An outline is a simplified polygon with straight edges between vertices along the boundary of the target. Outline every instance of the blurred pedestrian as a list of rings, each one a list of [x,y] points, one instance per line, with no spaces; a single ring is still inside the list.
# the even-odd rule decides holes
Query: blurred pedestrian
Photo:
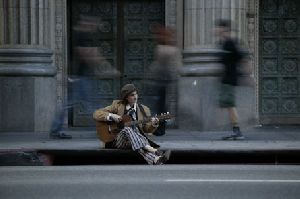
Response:
[[[94,33],[97,31],[99,23],[99,19],[94,17],[86,16],[81,16],[73,28],[72,47],[72,51],[71,70],[68,77],[69,91],[69,95],[68,102],[64,103],[61,108],[58,108],[57,112],[51,126],[50,133],[50,138],[69,139],[73,137],[65,133],[61,132],[63,127],[65,117],[69,109],[73,108],[81,103],[86,103],[91,92],[92,77],[94,76],[95,68],[99,62],[99,51],[97,47],[85,47],[84,40],[86,34]]]
[[[155,86],[158,90],[159,100],[157,109],[158,113],[163,113],[168,112],[167,101],[168,101],[167,97],[172,89],[176,91],[177,89],[178,72],[181,64],[181,57],[179,49],[175,45],[174,30],[170,28],[159,25],[155,29],[155,34],[154,36],[157,42],[157,45],[154,51],[154,61],[150,69],[153,73],[155,78]],[[161,121],[159,128],[155,131],[154,135],[160,136],[165,134],[166,121]]]
[[[223,72],[221,82],[220,94],[219,99],[219,106],[228,110],[230,120],[232,127],[232,134],[221,139],[226,140],[243,140],[244,137],[240,129],[239,123],[239,119],[236,107],[235,94],[236,94],[235,90],[238,83],[238,78],[239,74],[238,70],[238,66],[241,62],[243,58],[243,54],[240,49],[238,45],[237,40],[231,36],[232,30],[232,24],[230,20],[221,19],[216,21],[215,32],[218,37],[219,37],[219,41],[220,47],[222,51],[220,54],[220,61],[223,66]]]

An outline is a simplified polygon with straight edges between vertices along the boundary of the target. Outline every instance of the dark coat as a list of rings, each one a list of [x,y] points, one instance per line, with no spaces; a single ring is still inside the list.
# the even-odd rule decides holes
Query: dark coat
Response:
[[[238,77],[239,75],[237,67],[239,66],[239,64],[243,57],[243,53],[239,50],[237,43],[233,39],[229,38],[228,37],[221,45],[221,47],[223,51],[220,55],[220,62],[223,64],[224,68],[222,79],[222,83],[224,84],[237,85],[238,81]]]

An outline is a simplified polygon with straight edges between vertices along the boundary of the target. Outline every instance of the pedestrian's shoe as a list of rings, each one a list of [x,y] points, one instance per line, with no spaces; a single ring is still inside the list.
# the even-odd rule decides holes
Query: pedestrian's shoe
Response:
[[[163,155],[159,157],[157,161],[154,163],[157,165],[162,165],[168,161],[170,157],[171,153],[171,150],[167,150],[167,151],[163,153]]]
[[[234,135],[240,135],[241,133],[240,128],[238,126],[234,126],[232,129]]]
[[[222,140],[243,140],[246,138],[244,136],[240,134],[241,135],[231,135],[223,137]]]
[[[234,140],[244,140],[245,138],[241,133],[240,135],[236,135],[234,136]]]
[[[239,127],[237,126],[235,127],[233,127],[234,140],[244,140],[245,138],[242,134],[242,132],[241,132]]]
[[[64,133],[50,133],[50,137],[54,139],[72,139],[72,136]]]
[[[230,135],[228,136],[222,137],[222,140],[235,140],[235,135]]]
[[[223,137],[222,139],[225,140],[244,140],[245,138],[242,134],[239,127],[233,127],[233,134],[228,136]]]

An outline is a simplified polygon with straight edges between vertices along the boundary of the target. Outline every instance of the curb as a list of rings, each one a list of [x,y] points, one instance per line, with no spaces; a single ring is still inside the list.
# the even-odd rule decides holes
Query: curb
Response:
[[[53,165],[57,166],[74,165],[102,165],[145,164],[145,162],[139,154],[130,150],[108,149],[70,150],[51,149],[47,150],[15,151],[1,151],[0,156],[0,166],[49,166]],[[286,150],[280,150],[276,149],[268,150],[202,150],[180,149],[173,149],[170,159],[166,164],[293,164],[300,165],[300,149]]]

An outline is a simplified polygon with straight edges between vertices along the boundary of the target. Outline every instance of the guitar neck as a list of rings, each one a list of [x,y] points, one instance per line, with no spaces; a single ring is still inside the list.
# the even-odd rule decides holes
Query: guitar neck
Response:
[[[150,122],[152,117],[148,117],[142,120],[134,121],[127,122],[123,124],[126,126],[129,126],[141,124]],[[160,120],[165,119],[163,120],[170,119],[171,117],[170,115],[166,116],[167,115],[163,115],[161,116],[157,116],[156,118]]]
[[[151,117],[148,117],[148,118],[141,120],[134,121],[128,122],[123,125],[128,126],[136,125],[149,122],[150,120],[151,122]]]

